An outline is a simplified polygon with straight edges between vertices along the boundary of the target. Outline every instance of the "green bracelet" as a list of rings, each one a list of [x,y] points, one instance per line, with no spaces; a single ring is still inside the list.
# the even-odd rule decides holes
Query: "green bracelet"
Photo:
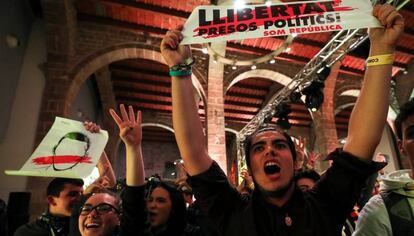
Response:
[[[169,75],[173,77],[181,77],[190,76],[192,73],[191,67],[190,69],[184,70],[171,70],[169,71]]]

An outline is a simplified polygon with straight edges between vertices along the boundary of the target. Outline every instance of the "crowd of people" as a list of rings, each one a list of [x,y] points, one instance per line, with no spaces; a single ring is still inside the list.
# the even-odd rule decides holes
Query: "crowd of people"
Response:
[[[169,68],[180,68],[170,72],[172,83],[173,123],[177,143],[184,163],[181,167],[186,176],[174,183],[155,178],[146,181],[141,147],[142,141],[141,112],[121,104],[118,112],[111,108],[109,112],[119,129],[119,135],[126,148],[126,178],[120,192],[116,185],[115,175],[105,152],[97,165],[101,176],[84,191],[82,179],[55,178],[51,181],[46,191],[48,206],[46,211],[36,220],[21,226],[13,235],[94,235],[193,236],[246,235],[250,236],[271,235],[414,235],[414,99],[404,105],[394,123],[400,150],[409,160],[411,169],[381,175],[382,184],[379,191],[374,186],[378,173],[386,163],[373,161],[374,152],[380,141],[387,115],[392,63],[380,63],[367,65],[362,88],[350,119],[347,141],[343,148],[330,153],[326,159],[332,161],[330,167],[321,175],[312,168],[319,155],[312,152],[305,154],[305,140],[294,141],[288,134],[274,126],[261,127],[247,138],[244,144],[247,168],[241,172],[242,183],[237,187],[233,186],[218,165],[209,155],[196,103],[193,99],[193,87],[191,80],[191,66],[182,63],[191,56],[190,48],[179,44],[183,37],[181,33],[182,25],[167,32],[161,43],[161,52]],[[370,29],[369,34],[371,43],[370,58],[393,54],[398,40],[404,28],[404,20],[394,7],[386,4],[375,6],[373,12],[383,27]],[[91,132],[99,132],[100,127],[90,122],[85,122],[85,128]]]

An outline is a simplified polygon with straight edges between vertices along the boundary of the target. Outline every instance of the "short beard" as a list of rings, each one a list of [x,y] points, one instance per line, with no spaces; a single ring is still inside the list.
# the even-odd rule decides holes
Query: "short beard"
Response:
[[[288,191],[294,183],[294,178],[292,177],[286,185],[278,189],[273,191],[269,191],[264,189],[259,185],[256,183],[255,183],[258,188],[258,189],[262,195],[265,199],[270,198],[280,198],[284,196]]]

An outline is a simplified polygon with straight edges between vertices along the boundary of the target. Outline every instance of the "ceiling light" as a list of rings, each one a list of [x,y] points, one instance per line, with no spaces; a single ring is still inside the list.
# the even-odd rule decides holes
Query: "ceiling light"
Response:
[[[6,42],[8,47],[12,49],[16,48],[20,45],[20,41],[18,37],[16,35],[12,34],[8,34],[6,37]]]
[[[237,66],[233,65],[232,68],[234,70],[238,69],[237,68]]]
[[[275,63],[275,59],[273,59],[269,61],[270,64],[274,64]]]
[[[403,68],[401,69],[404,75],[407,75],[408,73],[408,72],[406,68]]]
[[[269,0],[265,2],[266,6],[269,7],[270,7],[272,3],[273,2]]]
[[[202,48],[202,53],[204,54],[208,54],[208,49],[206,48]]]
[[[253,70],[257,69],[257,66],[256,65],[252,65],[251,68]]]
[[[244,0],[238,0],[234,1],[234,7],[237,9],[243,8],[247,5],[246,4]]]

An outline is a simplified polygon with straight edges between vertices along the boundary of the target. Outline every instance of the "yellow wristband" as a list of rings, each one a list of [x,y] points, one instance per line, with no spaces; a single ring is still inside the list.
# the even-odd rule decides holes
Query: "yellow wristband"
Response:
[[[366,60],[366,64],[367,68],[369,66],[388,65],[392,65],[394,61],[394,54],[386,54],[382,55],[377,55],[368,57],[368,59]]]

